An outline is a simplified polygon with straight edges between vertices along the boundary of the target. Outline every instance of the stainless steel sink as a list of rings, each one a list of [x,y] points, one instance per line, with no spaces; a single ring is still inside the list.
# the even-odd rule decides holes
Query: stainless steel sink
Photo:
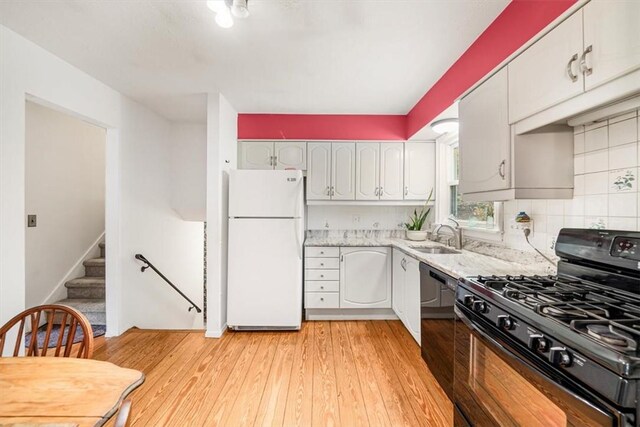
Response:
[[[460,254],[460,252],[456,250],[445,247],[412,247],[413,250],[427,254]]]

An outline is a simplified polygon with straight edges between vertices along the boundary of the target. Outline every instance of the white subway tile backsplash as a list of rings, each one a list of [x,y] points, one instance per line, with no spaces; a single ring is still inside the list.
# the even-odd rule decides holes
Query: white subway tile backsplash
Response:
[[[609,169],[625,168],[638,166],[638,142],[609,148]]]
[[[618,122],[610,125],[609,128],[609,146],[616,146],[638,141],[638,131],[637,118],[635,118]]]
[[[606,127],[608,124],[607,120],[602,120],[597,122],[589,124],[584,126],[585,130],[585,132],[591,131],[599,128]]]
[[[554,200],[548,200],[547,205],[547,211],[548,215],[564,215],[564,201],[562,200],[558,200],[552,199]]]
[[[574,178],[574,196],[580,196],[585,194],[585,175],[575,175]]]
[[[574,134],[574,155],[576,154],[580,154],[584,153],[585,149],[585,135],[584,133]]]
[[[611,217],[610,217],[608,227],[614,230],[636,230],[637,222],[636,218]]]
[[[598,172],[605,171],[609,169],[608,164],[608,154],[609,150],[601,150],[599,151],[589,152],[584,155],[584,172],[587,173]]]
[[[616,194],[610,194],[609,197],[608,215],[612,217],[632,217],[636,218],[638,216],[637,209],[637,201],[638,193],[618,193]]]
[[[589,216],[607,216],[608,206],[608,195],[593,195],[591,196],[584,196],[584,215]]]
[[[579,174],[583,174],[585,171],[585,155],[583,154],[579,154],[574,156],[574,174],[579,175]]]
[[[584,140],[585,152],[589,152],[604,149],[608,147],[608,127],[604,126],[584,133]]]
[[[584,195],[608,194],[609,184],[609,172],[599,172],[597,173],[589,173],[582,176],[584,179]]]

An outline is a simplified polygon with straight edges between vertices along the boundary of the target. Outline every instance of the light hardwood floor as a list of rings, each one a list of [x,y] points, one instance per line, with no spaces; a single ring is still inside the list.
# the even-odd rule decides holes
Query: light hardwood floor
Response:
[[[399,321],[352,321],[348,322],[305,322],[300,332],[228,332],[220,339],[206,339],[201,332],[152,331],[132,329],[119,337],[97,340],[93,358],[144,371],[146,382],[130,396],[133,402],[132,426],[448,426],[452,425],[452,405],[421,358],[419,348]]]

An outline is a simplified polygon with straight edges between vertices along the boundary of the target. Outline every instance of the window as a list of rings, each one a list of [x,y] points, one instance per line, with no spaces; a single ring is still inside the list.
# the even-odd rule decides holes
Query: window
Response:
[[[447,158],[448,162],[447,173],[447,181],[449,189],[449,215],[457,220],[463,226],[471,228],[489,229],[493,229],[497,228],[496,213],[497,215],[497,203],[491,202],[464,202],[458,188],[459,182],[460,166],[459,149],[457,141],[447,146]]]

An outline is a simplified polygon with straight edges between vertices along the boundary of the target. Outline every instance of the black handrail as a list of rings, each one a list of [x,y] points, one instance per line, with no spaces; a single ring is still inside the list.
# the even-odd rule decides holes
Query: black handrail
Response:
[[[150,262],[141,254],[136,254],[135,257],[137,260],[141,261],[147,265],[141,267],[141,272],[144,273],[147,268],[151,268],[154,271],[167,283],[177,292],[192,305],[188,310],[189,311],[195,308],[196,312],[201,314],[202,310],[198,306],[179,289],[165,276]]]

